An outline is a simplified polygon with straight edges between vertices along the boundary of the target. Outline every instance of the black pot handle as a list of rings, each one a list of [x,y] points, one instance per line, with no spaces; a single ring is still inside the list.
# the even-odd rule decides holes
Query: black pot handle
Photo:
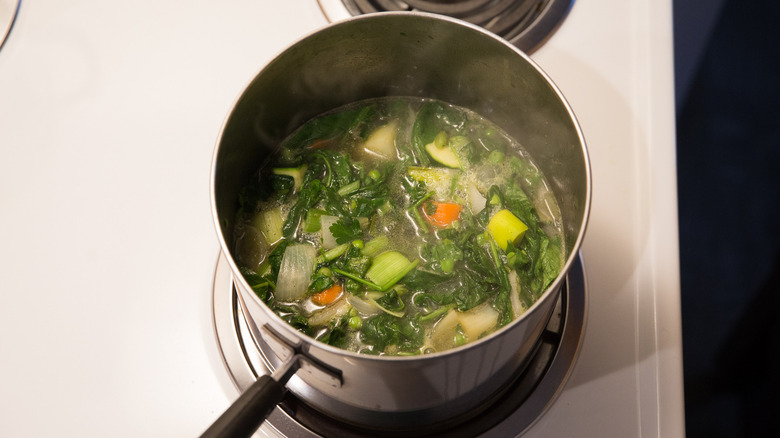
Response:
[[[276,381],[269,375],[262,375],[202,434],[200,438],[226,438],[251,437],[285,395],[285,386]]]
[[[248,388],[240,396],[201,436],[201,438],[228,438],[251,437],[285,395],[286,390],[285,386],[290,377],[296,372],[300,365],[301,355],[295,354],[288,358],[276,369],[272,375],[263,374]]]

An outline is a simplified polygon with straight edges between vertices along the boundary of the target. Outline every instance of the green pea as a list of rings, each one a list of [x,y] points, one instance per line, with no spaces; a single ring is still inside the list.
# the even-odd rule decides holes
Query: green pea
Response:
[[[348,323],[349,327],[352,329],[356,330],[361,328],[362,326],[362,319],[358,316],[353,316],[349,318]]]
[[[375,180],[379,179],[379,178],[381,175],[379,171],[375,169],[373,169],[368,174],[371,179]]]
[[[358,239],[357,239],[353,241],[352,244],[355,248],[362,249],[364,248],[364,243],[362,240]]]

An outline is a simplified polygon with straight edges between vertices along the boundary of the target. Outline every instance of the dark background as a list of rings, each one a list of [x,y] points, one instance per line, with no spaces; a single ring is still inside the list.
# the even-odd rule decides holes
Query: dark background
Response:
[[[677,152],[686,427],[687,437],[780,437],[780,275],[780,0],[674,0],[675,68],[677,115]]]

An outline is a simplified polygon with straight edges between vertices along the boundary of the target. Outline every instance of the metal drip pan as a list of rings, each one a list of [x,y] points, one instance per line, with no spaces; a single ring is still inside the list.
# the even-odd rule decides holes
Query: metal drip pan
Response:
[[[560,393],[577,358],[586,321],[587,309],[586,286],[582,261],[578,258],[571,269],[564,284],[560,300],[542,337],[538,350],[526,369],[511,383],[512,387],[478,418],[459,425],[456,430],[438,431],[436,435],[495,437],[519,436],[536,422]],[[269,373],[261,352],[256,346],[241,310],[230,269],[224,257],[221,253],[217,263],[213,288],[213,309],[214,326],[221,355],[231,378],[239,391],[243,392],[261,375]],[[309,438],[323,436],[339,436],[345,438],[370,436],[365,432],[338,422],[313,410],[288,393],[285,400],[270,415],[260,431],[267,436],[294,438]]]
[[[460,19],[484,28],[507,40],[525,52],[531,52],[543,44],[556,30],[568,14],[575,0],[398,0],[318,0],[321,9],[329,21],[333,22],[350,17],[369,13],[398,11],[434,13]]]

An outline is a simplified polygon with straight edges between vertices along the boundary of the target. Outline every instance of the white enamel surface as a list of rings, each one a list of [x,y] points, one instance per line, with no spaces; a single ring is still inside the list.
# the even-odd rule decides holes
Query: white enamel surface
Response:
[[[314,1],[155,1],[39,0],[22,2],[16,24],[0,52],[0,218],[0,277],[5,300],[0,309],[0,373],[4,378],[0,398],[0,436],[197,436],[237,395],[219,358],[210,315],[210,297],[218,246],[210,215],[208,183],[213,146],[222,122],[236,96],[261,66],[295,39],[327,23]],[[683,434],[672,78],[671,3],[648,0],[579,0],[558,32],[533,56],[565,93],[580,121],[590,149],[594,183],[593,209],[583,254],[589,288],[590,311],[581,356],[562,395],[525,436],[540,437],[675,437]]]

